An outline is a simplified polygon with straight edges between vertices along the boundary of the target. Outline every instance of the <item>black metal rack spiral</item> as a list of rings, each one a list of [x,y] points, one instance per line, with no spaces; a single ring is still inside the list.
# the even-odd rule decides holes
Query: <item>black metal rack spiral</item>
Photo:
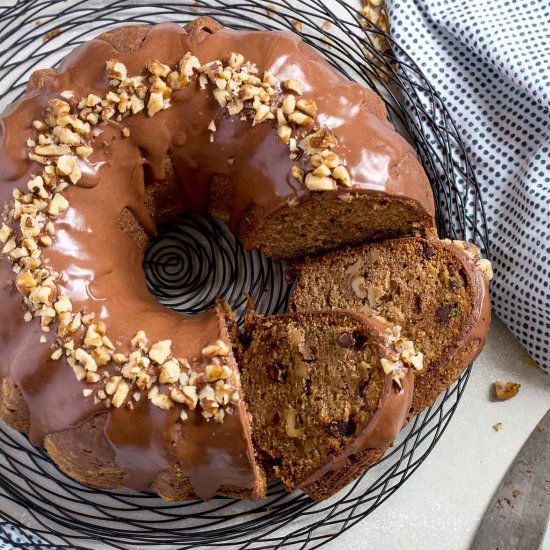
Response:
[[[440,438],[456,408],[469,377],[469,370],[429,409],[420,414],[400,436],[394,448],[357,481],[326,502],[317,503],[298,492],[287,494],[278,484],[270,487],[268,500],[248,503],[218,497],[209,502],[167,503],[149,494],[126,491],[95,491],[82,486],[60,473],[43,452],[31,446],[25,437],[0,425],[0,540],[4,547],[58,549],[115,548],[119,549],[162,548],[317,548],[354,525],[386,500],[413,474]],[[199,15],[210,15],[226,25],[237,29],[295,29],[302,23],[301,37],[325,56],[340,72],[381,92],[392,121],[410,138],[430,177],[436,199],[439,235],[474,240],[489,256],[490,252],[483,206],[477,184],[461,138],[441,100],[411,58],[388,36],[391,50],[382,56],[373,46],[373,37],[384,33],[376,27],[366,34],[361,15],[342,0],[333,0],[330,10],[322,0],[257,0],[209,0],[166,2],[107,0],[77,1],[21,0],[0,11],[0,102],[2,109],[21,95],[32,70],[53,66],[76,45],[118,24],[171,21],[184,24]],[[152,292],[165,304],[180,311],[193,312],[208,308],[218,293],[241,315],[247,291],[265,314],[284,311],[290,288],[283,278],[283,267],[256,253],[247,253],[220,221],[189,215],[164,228],[149,249],[144,265]]]

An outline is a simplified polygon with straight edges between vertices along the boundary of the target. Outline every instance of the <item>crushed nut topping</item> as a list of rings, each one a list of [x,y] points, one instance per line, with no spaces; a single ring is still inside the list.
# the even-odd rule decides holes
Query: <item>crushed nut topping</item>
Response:
[[[311,191],[323,191],[352,186],[351,176],[339,157],[330,150],[337,145],[337,139],[328,127],[320,127],[316,120],[318,105],[314,99],[304,96],[304,84],[294,79],[280,81],[267,71],[260,75],[257,67],[238,53],[231,53],[224,61],[216,60],[203,64],[189,52],[180,61],[176,70],[152,58],[146,65],[146,75],[129,76],[126,66],[115,58],[106,62],[106,69],[111,88],[103,97],[91,93],[77,101],[70,89],[49,100],[43,119],[34,120],[32,125],[37,135],[27,140],[28,158],[41,168],[28,180],[25,191],[14,189],[12,205],[0,227],[1,252],[11,261],[16,275],[16,287],[23,296],[28,309],[24,321],[38,318],[43,332],[48,333],[56,326],[57,336],[52,348],[51,360],[58,361],[64,357],[79,381],[92,386],[82,390],[85,397],[93,397],[94,403],[104,402],[106,407],[133,407],[145,391],[153,406],[168,410],[177,405],[181,408],[179,418],[183,421],[189,416],[184,407],[191,411],[199,407],[204,419],[222,422],[239,400],[238,373],[229,366],[230,347],[221,339],[207,346],[193,362],[174,357],[170,339],[149,344],[145,332],[139,331],[131,341],[131,353],[117,353],[103,322],[95,320],[95,315],[75,310],[69,297],[59,291],[56,284],[61,276],[42,262],[42,250],[55,244],[55,219],[62,217],[70,205],[63,192],[82,179],[82,166],[94,152],[93,141],[103,132],[98,126],[109,121],[120,122],[143,111],[152,117],[170,107],[172,93],[189,85],[195,76],[201,89],[211,85],[214,98],[232,116],[237,115],[255,125],[270,121],[277,125],[278,138],[289,148],[291,160],[305,160],[304,169],[294,165],[291,175]],[[403,344],[403,353],[408,353],[410,364],[418,363],[418,357]],[[213,118],[208,127],[212,142],[218,126]],[[130,128],[121,129],[122,137],[131,137]]]
[[[48,343],[46,335],[55,327],[57,333],[50,356],[52,362],[65,358],[79,382],[87,385],[82,393],[85,398],[92,397],[94,404],[102,402],[108,407],[127,407],[131,409],[145,394],[154,406],[167,410],[175,406],[180,408],[179,419],[184,422],[189,416],[188,412],[200,407],[201,414],[208,421],[223,422],[225,414],[232,414],[240,398],[238,390],[238,374],[229,364],[230,347],[220,339],[203,349],[200,357],[191,362],[173,356],[171,340],[163,340],[149,344],[146,334],[141,330],[131,339],[131,353],[117,352],[104,323],[95,319],[95,314],[76,311],[69,297],[59,292],[57,285],[60,275],[42,262],[42,249],[53,245],[56,234],[54,220],[63,215],[70,205],[63,192],[72,185],[77,185],[82,176],[82,166],[93,153],[93,140],[103,132],[97,126],[110,120],[119,122],[144,110],[150,117],[170,107],[172,91],[188,86],[193,76],[202,66],[196,57],[186,53],[175,70],[154,59],[147,63],[148,76],[129,76],[126,66],[116,59],[108,60],[106,69],[112,88],[102,97],[91,93],[77,101],[70,89],[49,100],[43,120],[34,120],[32,126],[38,136],[27,139],[28,159],[38,164],[41,171],[30,178],[24,191],[15,189],[12,203],[0,224],[1,253],[11,261],[16,277],[16,287],[23,296],[28,310],[23,317],[26,323],[37,317],[43,332],[39,342]],[[247,84],[253,87],[276,84],[274,80],[264,75],[264,81],[251,79]],[[231,54],[231,67],[239,68],[245,65],[242,55]],[[261,122],[270,116],[259,104],[254,120]],[[228,87],[223,77],[217,79],[218,89],[222,91]],[[130,137],[130,129],[125,127],[121,131],[123,137]],[[210,130],[215,133],[216,127],[212,120]],[[236,101],[232,108],[240,106]]]
[[[376,29],[375,25],[386,34],[390,34],[389,18],[383,0],[362,0],[363,7],[360,10],[359,24],[364,28],[365,32],[364,42],[374,48],[380,54],[376,54],[365,46],[365,53],[371,62],[377,67],[377,71],[381,77],[386,81],[390,80],[385,64],[380,59],[380,55],[384,56],[386,62],[395,68],[395,63],[390,54],[391,49],[387,38]]]
[[[513,382],[497,381],[494,384],[495,394],[498,400],[508,400],[516,396],[519,391],[521,384]]]
[[[411,340],[404,338],[401,334],[402,327],[398,325],[392,325],[383,317],[374,315],[372,318],[385,325],[385,340],[388,347],[389,353],[388,357],[381,358],[381,366],[386,374],[392,374],[394,383],[401,390],[401,380],[411,367],[415,371],[421,371],[424,367],[424,356],[422,352],[416,351],[414,344]]]
[[[288,79],[281,82],[267,71],[260,75],[256,65],[244,59],[243,54],[231,53],[226,59],[212,61],[199,66],[193,65],[199,74],[199,82],[201,89],[205,89],[209,83],[212,88],[212,94],[222,109],[226,109],[230,116],[239,115],[242,121],[249,121],[254,125],[270,121],[276,124],[278,136],[282,143],[289,146],[291,160],[301,159],[308,165],[306,156],[310,156],[311,167],[307,172],[295,165],[291,174],[311,191],[328,191],[352,186],[351,175],[338,156],[331,151],[337,144],[337,139],[328,127],[320,128],[315,118],[318,112],[318,105],[314,99],[303,96],[304,92],[302,83],[295,79]],[[213,119],[208,126],[212,143],[218,127]]]
[[[446,239],[442,239],[442,242],[452,245],[464,253],[474,262],[476,267],[484,276],[487,282],[491,281],[493,277],[493,271],[491,262],[488,259],[482,258],[478,247],[473,244],[466,241]]]

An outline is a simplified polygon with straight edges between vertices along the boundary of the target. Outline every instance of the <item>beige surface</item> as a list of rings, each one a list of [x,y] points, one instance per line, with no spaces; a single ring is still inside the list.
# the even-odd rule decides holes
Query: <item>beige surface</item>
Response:
[[[494,320],[487,346],[475,365],[464,395],[448,428],[435,448],[420,468],[395,495],[363,521],[325,547],[331,550],[369,549],[440,550],[460,550],[467,549],[496,488],[522,445],[550,405],[550,377],[537,368],[526,363],[527,354],[499,320]],[[519,382],[522,386],[517,396],[510,401],[502,402],[493,401],[491,395],[492,382],[499,379]],[[550,550],[550,533],[547,533],[542,549]],[[502,431],[496,432],[491,426],[502,421]]]

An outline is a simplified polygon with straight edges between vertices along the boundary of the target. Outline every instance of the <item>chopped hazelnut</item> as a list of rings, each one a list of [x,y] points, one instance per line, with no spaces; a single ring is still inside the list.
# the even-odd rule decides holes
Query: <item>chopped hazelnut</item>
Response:
[[[230,348],[228,346],[225,342],[221,340],[217,340],[214,344],[209,345],[202,349],[202,355],[206,357],[223,356],[228,356],[230,352]]]
[[[169,410],[174,404],[170,397],[165,394],[158,393],[158,394],[151,398],[152,404],[159,408],[166,410]]]
[[[153,344],[148,354],[150,359],[161,365],[165,363],[171,353],[172,340],[164,340]]]
[[[295,96],[291,95],[287,95],[284,99],[282,105],[282,111],[285,115],[289,115],[294,112],[294,111],[296,107],[296,101]]]
[[[329,176],[331,175],[331,171],[329,167],[327,166],[322,164],[314,170],[313,170],[312,174],[317,177],[320,178],[324,177]]]
[[[299,181],[302,182],[304,181],[304,177],[305,175],[304,171],[297,166],[293,166],[291,170],[292,176]]]
[[[105,386],[105,390],[106,394],[111,395],[115,394],[116,391],[119,385],[122,380],[122,376],[114,376],[110,378]]]
[[[299,99],[296,103],[296,108],[304,113],[313,117],[317,115],[318,108],[316,102],[311,99]]]
[[[67,155],[71,153],[71,147],[68,145],[56,145],[52,144],[50,145],[40,145],[35,147],[35,153],[42,156],[56,156]]]
[[[126,381],[122,380],[118,385],[116,390],[113,396],[111,401],[113,405],[118,408],[122,406],[125,400],[129,393],[130,387]]]
[[[330,177],[318,177],[312,174],[307,174],[305,180],[306,187],[310,190],[315,191],[326,191],[335,189],[335,184],[334,180]]]
[[[160,372],[159,379],[160,384],[169,384],[177,382],[179,378],[180,374],[180,367],[178,362],[174,359],[166,362],[162,365]]]
[[[126,66],[122,63],[115,59],[110,59],[112,60],[107,61],[107,73],[109,78],[118,80],[123,81],[127,78],[127,71]]]
[[[302,94],[302,84],[298,80],[292,79],[288,79],[290,80],[285,80],[282,82],[282,86],[285,91],[297,93],[295,94],[300,95]]]
[[[0,242],[5,243],[6,243],[12,232],[11,228],[5,224],[4,223],[0,229]]]
[[[335,167],[332,173],[332,176],[343,185],[347,187],[351,187],[351,178],[349,173],[347,169],[342,165]]]
[[[280,139],[284,144],[288,144],[292,135],[292,130],[290,126],[284,125],[279,127],[278,131],[278,135]]]
[[[519,383],[499,381],[494,382],[495,393],[498,400],[507,400],[512,398],[516,396],[521,386]]]
[[[149,116],[152,116],[160,111],[164,108],[164,99],[162,94],[157,92],[158,93],[151,93],[147,106]]]
[[[298,125],[303,126],[307,126],[311,124],[312,122],[311,118],[303,113],[301,112],[295,111],[288,116],[289,121],[293,122]]]

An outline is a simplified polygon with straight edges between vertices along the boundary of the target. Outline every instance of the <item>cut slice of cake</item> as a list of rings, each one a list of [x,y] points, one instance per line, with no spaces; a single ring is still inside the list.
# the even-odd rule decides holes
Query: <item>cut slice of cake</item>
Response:
[[[422,357],[415,352],[412,342],[400,338],[399,327],[391,327],[381,321],[351,311],[330,311],[262,317],[252,314],[246,320],[239,362],[242,372],[241,379],[251,419],[253,439],[269,476],[280,478],[288,490],[300,488],[315,498],[325,498],[336,492],[326,485],[321,492],[315,485],[316,480],[336,472],[346,479],[350,474],[348,463],[356,456],[373,449],[372,456],[380,457],[402,427],[410,406],[414,382],[413,364],[421,368]],[[357,469],[359,474],[370,463],[363,461]]]
[[[349,309],[383,317],[393,324],[402,326],[404,336],[414,341],[417,350],[425,354],[424,369],[416,381],[411,411],[411,417],[433,403],[439,394],[445,390],[475,358],[485,344],[490,318],[488,283],[492,275],[489,261],[480,259],[479,250],[474,245],[460,241],[429,240],[411,237],[377,242],[307,259],[295,269],[297,281],[290,304],[291,311]]]

